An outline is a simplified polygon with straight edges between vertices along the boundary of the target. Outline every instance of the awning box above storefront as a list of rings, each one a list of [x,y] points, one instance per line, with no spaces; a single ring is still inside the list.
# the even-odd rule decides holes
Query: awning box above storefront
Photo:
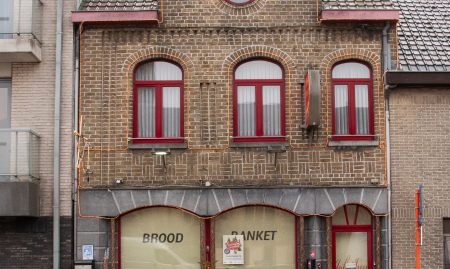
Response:
[[[330,215],[339,207],[346,204],[362,204],[372,211],[376,215],[382,215],[387,214],[387,188],[382,186],[366,187],[316,187],[294,188],[198,188],[172,189],[80,189],[80,212],[82,216],[93,216],[114,217],[134,209],[151,206],[168,206],[180,208],[194,213],[199,216],[213,216],[230,209],[237,207],[249,205],[260,205],[273,206],[290,211],[298,215],[307,215],[311,214]]]

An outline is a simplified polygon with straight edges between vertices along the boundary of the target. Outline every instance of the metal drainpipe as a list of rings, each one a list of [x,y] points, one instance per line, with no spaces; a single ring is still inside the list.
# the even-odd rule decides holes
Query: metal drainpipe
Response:
[[[78,31],[82,30],[80,28],[75,34],[75,52],[74,59],[75,57],[74,86],[74,129],[79,133],[78,124],[79,114],[78,107],[79,97],[78,93],[79,85],[79,49],[80,43]],[[76,260],[78,259],[77,254],[77,232],[78,202],[77,190],[78,182],[78,169],[76,169],[77,155],[77,150],[76,141],[74,141],[74,175],[73,196],[74,194],[73,202],[74,206],[73,217],[73,222],[74,226],[73,228],[74,238],[73,242],[74,250],[73,248],[74,254],[74,259]]]
[[[388,231],[387,235],[388,239],[387,241],[388,245],[388,268],[391,269],[392,267],[392,246],[391,242],[392,238],[392,227],[391,204],[391,182],[390,159],[390,135],[389,102],[389,96],[387,90],[389,90],[389,85],[385,85],[385,95],[386,129],[386,144],[387,158],[386,162],[387,168],[387,177],[388,199]],[[384,71],[389,70],[390,68],[390,63],[389,46],[387,38],[387,31],[390,26],[390,22],[387,22],[385,27],[383,29],[383,38],[382,42],[383,48],[383,53]],[[386,82],[386,78],[384,78],[385,84]]]
[[[63,0],[57,0],[57,18],[56,41],[56,60],[55,83],[55,105],[54,128],[54,184],[53,189],[54,193],[53,206],[53,269],[60,269],[60,146],[61,104],[62,62],[62,32],[63,10]]]

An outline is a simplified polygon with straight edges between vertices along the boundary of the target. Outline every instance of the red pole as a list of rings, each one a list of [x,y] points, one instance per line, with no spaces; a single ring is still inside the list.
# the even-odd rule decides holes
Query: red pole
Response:
[[[416,269],[420,269],[420,232],[419,221],[419,217],[420,211],[419,213],[420,205],[420,197],[419,190],[415,190],[415,200],[416,204],[415,208],[416,216],[416,221],[415,225],[416,231],[415,229],[416,237]]]

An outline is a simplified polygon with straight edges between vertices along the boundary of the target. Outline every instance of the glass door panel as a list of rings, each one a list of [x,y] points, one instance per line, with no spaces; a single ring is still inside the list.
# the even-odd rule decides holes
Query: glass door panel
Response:
[[[368,268],[368,251],[367,232],[336,232],[336,269],[345,269],[349,263],[354,263],[357,268],[363,269]]]

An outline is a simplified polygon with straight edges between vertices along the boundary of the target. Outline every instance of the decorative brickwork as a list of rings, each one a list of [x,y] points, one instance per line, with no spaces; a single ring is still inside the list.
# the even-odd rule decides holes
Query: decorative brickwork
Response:
[[[266,4],[266,0],[255,0],[245,5],[234,5],[224,0],[211,0],[212,3],[221,11],[226,14],[237,16],[249,15],[250,14],[255,13],[262,9]]]
[[[81,68],[82,72],[81,104],[85,135],[93,148],[90,152],[90,167],[95,172],[88,178],[83,174],[83,184],[94,186],[114,185],[115,178],[123,178],[125,185],[142,186],[176,184],[197,184],[200,178],[212,180],[217,185],[240,184],[288,184],[292,182],[299,185],[342,184],[368,184],[372,178],[382,182],[384,175],[384,150],[374,148],[352,151],[336,151],[332,148],[313,148],[325,146],[332,128],[327,128],[327,113],[331,117],[330,101],[331,95],[326,96],[325,85],[322,89],[322,126],[319,130],[319,140],[314,140],[311,149],[298,125],[302,124],[302,88],[298,81],[304,79],[307,69],[320,68],[325,76],[326,72],[325,64],[335,57],[349,53],[361,53],[363,59],[373,58],[372,65],[376,65],[380,58],[373,56],[381,50],[381,43],[367,32],[361,38],[361,49],[353,50],[344,49],[361,30],[330,30],[311,27],[295,28],[288,27],[278,30],[256,29],[239,29],[235,30],[200,28],[196,29],[174,28],[161,29],[144,27],[132,29],[126,28],[86,29],[82,36]],[[304,148],[276,154],[248,148],[238,149],[229,149],[233,130],[232,113],[232,94],[228,84],[228,70],[232,71],[232,64],[252,56],[272,58],[283,65],[286,73],[286,114],[287,142],[294,146]],[[132,79],[130,73],[134,65],[144,60],[159,57],[173,60],[181,64],[185,70],[185,133],[188,145],[192,150],[172,150],[172,155],[166,157],[166,170],[162,157],[152,156],[149,150],[127,150],[132,132]],[[384,118],[378,116],[375,125],[376,135],[383,134]],[[383,104],[375,98],[375,116]],[[195,150],[209,148],[216,151]],[[373,96],[378,97],[377,86]],[[340,42],[336,43],[338,33]]]

